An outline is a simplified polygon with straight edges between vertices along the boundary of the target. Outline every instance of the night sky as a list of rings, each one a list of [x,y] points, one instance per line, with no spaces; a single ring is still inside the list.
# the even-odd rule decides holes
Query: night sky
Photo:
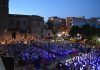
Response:
[[[46,21],[48,17],[56,16],[64,18],[71,16],[77,16],[75,17],[80,16],[85,16],[86,18],[95,17],[100,17],[100,0],[10,0],[9,5],[9,13],[12,14],[18,14],[33,15],[39,15],[44,17]]]

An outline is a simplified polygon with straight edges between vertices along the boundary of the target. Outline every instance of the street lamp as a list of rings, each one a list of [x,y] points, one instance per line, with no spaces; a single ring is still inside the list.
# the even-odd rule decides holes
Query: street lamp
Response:
[[[99,43],[100,42],[100,38],[98,38]]]
[[[62,34],[65,34],[67,32],[62,32]]]
[[[7,32],[6,28],[5,30],[5,34]]]
[[[59,33],[59,34],[56,35],[59,37],[63,36]]]
[[[5,31],[5,41],[6,39],[6,34],[7,30],[5,29],[4,33]]]

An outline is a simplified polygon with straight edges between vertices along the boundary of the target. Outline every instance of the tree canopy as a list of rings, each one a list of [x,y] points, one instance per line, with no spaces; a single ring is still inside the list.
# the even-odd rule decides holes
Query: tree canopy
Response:
[[[90,25],[86,24],[81,27],[76,26],[72,26],[72,27],[69,33],[71,36],[76,36],[78,32],[80,34],[81,34],[83,38],[89,39],[93,36],[100,36],[100,28],[91,27]]]
[[[80,27],[76,26],[73,26],[70,31],[69,34],[73,37],[77,35],[79,32],[80,34]]]

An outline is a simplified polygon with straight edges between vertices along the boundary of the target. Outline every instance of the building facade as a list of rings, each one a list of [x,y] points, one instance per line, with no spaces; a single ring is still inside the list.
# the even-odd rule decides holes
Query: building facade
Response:
[[[86,19],[83,17],[68,17],[67,20],[67,24],[69,27],[73,26],[77,26],[81,27],[85,24],[87,23],[87,19]]]
[[[54,30],[58,32],[66,32],[67,31],[66,20],[66,19],[61,18],[54,16],[56,17],[49,17],[48,21],[51,21],[53,25]]]
[[[86,24],[90,25],[91,27],[100,28],[100,18],[94,18],[86,19],[83,17],[68,17],[67,20],[67,25],[70,29],[72,26],[77,26],[81,27]]]
[[[29,36],[32,37],[36,36],[40,36],[43,35],[44,27],[44,18],[40,16],[36,15],[27,15],[13,14],[9,14],[9,6],[8,8],[9,4],[9,0],[0,0],[0,40],[6,40],[4,39],[8,40],[13,38],[16,39],[25,38]]]
[[[9,9],[8,4],[9,0],[0,0],[0,37],[3,38],[3,34],[5,33],[5,29],[8,29],[7,25],[8,27],[9,17],[9,13],[8,15]]]
[[[91,27],[100,28],[100,18],[90,18],[89,20],[88,18],[88,23]]]

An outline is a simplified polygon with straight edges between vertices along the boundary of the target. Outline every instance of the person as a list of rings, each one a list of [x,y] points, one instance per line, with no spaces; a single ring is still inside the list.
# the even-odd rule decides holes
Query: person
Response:
[[[67,68],[65,64],[63,63],[61,67],[62,70],[67,70]]]
[[[61,70],[61,68],[62,64],[59,60],[56,65],[56,70]]]
[[[41,56],[40,56],[34,61],[34,65],[36,69],[40,69],[40,68]]]
[[[97,68],[97,70],[100,70],[100,64]]]

